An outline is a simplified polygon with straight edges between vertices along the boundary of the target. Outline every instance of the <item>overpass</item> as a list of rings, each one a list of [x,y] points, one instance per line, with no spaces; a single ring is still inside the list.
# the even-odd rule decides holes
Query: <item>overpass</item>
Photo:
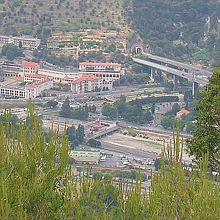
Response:
[[[159,64],[169,65],[167,66],[172,67],[184,70],[185,72],[198,73],[202,74],[202,75],[210,77],[212,76],[212,72],[196,67],[191,65],[187,64],[172,60],[162,57],[150,54],[144,54],[146,57],[150,59],[150,60],[155,62],[156,61],[161,63]]]
[[[119,130],[121,128],[117,125],[113,125],[115,126],[111,126],[105,130],[99,131],[101,132],[95,132],[97,133],[87,135],[86,139],[88,140],[90,139],[94,139],[103,137],[113,133]]]
[[[174,84],[176,85],[178,81],[177,80],[176,76],[179,77],[184,78],[193,83],[193,97],[194,95],[195,97],[198,92],[198,88],[200,84],[200,86],[205,86],[207,85],[212,74],[211,72],[194,67],[190,65],[171,60],[161,57],[149,54],[145,56],[150,60],[145,60],[137,58],[132,58],[134,62],[143,65],[150,67],[152,71],[154,69],[162,71],[163,73],[167,73],[173,75],[174,77]],[[152,73],[152,78],[154,77]]]

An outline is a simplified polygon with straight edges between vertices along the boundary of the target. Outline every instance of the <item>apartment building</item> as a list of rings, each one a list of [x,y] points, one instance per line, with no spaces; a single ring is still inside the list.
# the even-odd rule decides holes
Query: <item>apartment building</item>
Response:
[[[103,84],[101,79],[92,75],[85,75],[87,76],[82,76],[77,79],[72,81],[71,86],[71,91],[76,94],[83,94],[89,92],[98,91],[102,90]]]
[[[55,84],[69,84],[74,80],[78,78],[78,72],[67,72],[54,70],[46,69],[39,69],[38,73],[39,72],[41,74],[46,75],[52,79]]]
[[[10,77],[18,77],[22,75],[20,75],[21,65],[13,63],[15,62],[5,61],[5,62],[1,63],[0,67],[1,77],[5,78]]]
[[[6,44],[13,44],[19,47],[20,46],[25,49],[29,49],[33,50],[38,48],[40,44],[41,40],[37,38],[35,38],[28,36],[14,36],[16,37],[10,36],[6,36],[0,35],[0,45],[2,45],[2,46]]]
[[[53,86],[53,81],[48,78],[47,78],[40,76],[34,76],[31,80],[24,77],[19,77],[11,78],[7,80],[0,83],[0,95],[5,97],[12,98],[35,99],[38,96],[45,90],[51,89]]]
[[[125,74],[124,73],[123,69],[121,64],[113,63],[97,63],[85,62],[79,64],[79,72],[84,75],[91,75],[91,74],[102,79],[104,84],[111,86],[107,89],[111,89],[113,82],[120,79],[121,75]]]
[[[39,69],[39,64],[34,62],[28,61],[23,61],[22,66],[22,71],[23,75],[30,74],[37,74]]]

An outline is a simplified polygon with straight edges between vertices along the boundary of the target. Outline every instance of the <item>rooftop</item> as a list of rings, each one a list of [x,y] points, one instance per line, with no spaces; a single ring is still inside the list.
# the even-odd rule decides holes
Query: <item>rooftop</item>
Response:
[[[48,79],[48,76],[43,74],[26,74],[25,77],[27,77],[39,79]]]
[[[39,68],[39,64],[34,62],[28,61],[23,61],[22,64],[23,67],[26,68]]]
[[[115,66],[120,67],[123,65],[116,63],[98,63],[88,62],[84,62],[79,64],[81,66]]]
[[[84,75],[79,78],[72,81],[72,83],[81,83],[85,81],[89,81],[100,80],[100,78],[93,75]]]
[[[23,81],[22,81],[21,77],[17,78],[19,77],[15,78],[13,78],[12,80],[12,78],[7,80],[0,83],[0,87],[3,87],[7,89],[17,89],[24,90],[25,88],[25,84],[22,84]]]
[[[181,109],[178,113],[178,114],[182,114],[186,115],[190,114],[190,111],[189,111],[185,109]]]

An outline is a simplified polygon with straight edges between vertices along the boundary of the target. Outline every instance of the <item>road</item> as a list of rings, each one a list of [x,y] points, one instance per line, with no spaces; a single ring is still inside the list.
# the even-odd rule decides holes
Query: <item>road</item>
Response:
[[[208,78],[204,78],[200,76],[197,76],[192,73],[188,73],[183,71],[172,68],[162,65],[158,64],[154,62],[144,60],[136,58],[133,58],[133,61],[140,64],[155,68],[168,73],[179,76],[180,77],[188,79],[189,81],[196,82],[201,85],[204,86],[206,86],[207,85],[209,81]]]
[[[202,74],[203,75],[210,77],[212,76],[212,72],[206,70],[200,69],[202,68],[195,67],[191,65],[187,64],[172,60],[162,57],[150,54],[143,54],[147,57],[152,60],[155,60],[163,63],[172,65],[178,67],[185,69],[191,72],[198,72]]]
[[[150,152],[146,150],[137,149],[134,147],[125,147],[120,145],[109,143],[105,141],[101,141],[102,143],[102,149],[109,150],[107,151],[112,151],[120,153],[125,154],[128,156],[131,155],[135,157],[141,158],[145,157],[144,158],[154,159],[154,160],[159,157],[159,154],[152,152]]]

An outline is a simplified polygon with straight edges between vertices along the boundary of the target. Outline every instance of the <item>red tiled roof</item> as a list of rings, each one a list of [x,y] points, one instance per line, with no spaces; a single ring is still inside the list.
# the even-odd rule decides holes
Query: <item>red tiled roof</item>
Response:
[[[24,77],[13,77],[14,80],[19,81],[23,81],[24,79]]]
[[[26,86],[29,88],[35,88],[40,85],[48,81],[49,80],[46,80],[42,81],[37,81]]]
[[[28,61],[23,61],[23,63],[22,64],[24,68],[39,68],[39,64],[34,62]]]
[[[49,77],[47,75],[41,74],[27,74],[24,76],[29,76],[30,78],[34,78],[43,79],[41,78],[46,79]]]
[[[72,81],[72,83],[77,84],[82,83],[84,81],[89,81],[100,80],[100,78],[93,75],[87,75],[83,76],[77,79]]]
[[[98,63],[88,62],[84,62],[79,64],[81,65],[79,66],[115,66],[120,67],[123,65],[116,63]]]
[[[190,114],[190,111],[189,111],[185,109],[182,109],[177,113],[186,115]]]

